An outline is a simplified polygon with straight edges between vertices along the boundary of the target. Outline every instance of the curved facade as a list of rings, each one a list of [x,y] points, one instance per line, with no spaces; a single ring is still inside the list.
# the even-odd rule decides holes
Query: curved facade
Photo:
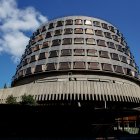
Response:
[[[109,23],[103,20],[95,18],[83,16],[69,16],[67,17],[59,18],[51,21],[41,26],[35,31],[30,39],[29,43],[26,48],[25,52],[22,57],[20,63],[17,67],[16,73],[13,79],[12,85],[15,90],[23,88],[25,93],[29,93],[28,89],[24,88],[30,86],[34,89],[38,86],[38,90],[32,90],[35,92],[30,91],[35,97],[38,100],[46,100],[69,99],[76,100],[74,99],[91,100],[103,100],[139,102],[140,96],[140,80],[138,74],[138,68],[136,64],[133,56],[122,34],[116,27]]]

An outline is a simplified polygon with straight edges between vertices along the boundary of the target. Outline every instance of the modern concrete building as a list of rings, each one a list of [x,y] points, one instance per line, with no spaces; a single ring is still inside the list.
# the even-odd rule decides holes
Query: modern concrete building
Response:
[[[128,45],[125,40],[122,33],[113,25],[101,19],[84,16],[69,16],[52,20],[40,26],[33,34],[28,44],[22,57],[12,81],[12,87],[7,89],[0,89],[0,102],[5,103],[6,98],[11,94],[18,99],[16,100],[20,102],[22,94],[32,94],[37,101],[78,101],[80,104],[80,101],[84,101],[107,102],[135,104],[136,106],[140,101],[140,80],[138,68],[136,64],[133,56]]]

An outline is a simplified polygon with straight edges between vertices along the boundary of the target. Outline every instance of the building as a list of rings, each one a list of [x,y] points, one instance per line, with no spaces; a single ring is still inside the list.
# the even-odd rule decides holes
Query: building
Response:
[[[140,77],[138,67],[135,62],[134,58],[122,33],[114,26],[112,24],[100,19],[84,16],[69,16],[52,20],[42,25],[33,33],[22,57],[12,81],[12,88],[4,89],[0,89],[0,102],[5,103],[7,97],[12,94],[19,102],[21,99],[21,95],[28,94],[33,95],[35,99],[40,103],[59,104],[63,103],[68,104],[70,102],[79,106],[79,107],[89,103],[93,103],[94,108],[126,108],[130,109],[138,107],[140,102]]]

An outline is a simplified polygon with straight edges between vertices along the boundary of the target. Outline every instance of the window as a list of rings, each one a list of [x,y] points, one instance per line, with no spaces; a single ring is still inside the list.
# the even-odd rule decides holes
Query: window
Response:
[[[48,53],[44,52],[42,53],[40,53],[39,58],[39,60],[46,59],[46,54]]]
[[[99,53],[100,57],[107,58],[109,58],[109,55],[107,51],[99,51]]]
[[[86,20],[85,19],[84,24],[87,25],[91,26],[92,25],[92,21],[88,20]]]
[[[114,60],[118,60],[119,62],[119,58],[118,54],[114,53],[111,53],[111,58]]]
[[[53,35],[57,36],[62,34],[62,29],[58,29],[60,30],[55,30],[55,34]]]
[[[43,40],[44,36],[45,35],[40,35],[35,39],[38,41],[39,41]]]
[[[63,45],[68,45],[72,44],[72,38],[64,38],[63,41]]]
[[[102,69],[105,71],[114,71],[112,69],[112,65],[111,64],[103,63],[102,65]]]
[[[44,48],[48,48],[50,45],[50,41],[46,41],[42,43],[44,44],[43,45],[42,50]]]
[[[48,71],[51,70],[56,70],[56,64],[54,63],[48,63],[47,65],[47,69]]]
[[[119,42],[118,37],[117,35],[112,35],[113,39],[118,42]]]
[[[41,46],[42,45],[37,44],[39,45],[37,45],[33,48],[34,50],[34,52],[39,50]]]
[[[83,23],[81,19],[76,19],[75,21],[75,25],[82,25]]]
[[[106,47],[106,45],[105,40],[97,40],[97,45],[100,46]]]
[[[95,70],[100,70],[100,67],[98,62],[89,62],[88,65],[88,69]]]
[[[124,51],[126,55],[130,56],[130,50],[128,48],[124,48]]]
[[[108,29],[108,25],[106,23],[102,23],[102,28],[107,29]]]
[[[36,65],[35,72],[35,73],[42,72],[44,70],[44,66],[46,65]]]
[[[115,46],[113,42],[107,42],[107,46],[112,49],[115,49]]]
[[[24,75],[23,70],[21,70],[20,72],[19,70],[18,76],[21,77]]]
[[[97,57],[98,56],[97,51],[98,50],[92,49],[88,49],[87,51],[87,55],[90,56]]]
[[[124,56],[120,56],[122,62],[127,63],[127,58]]]
[[[87,28],[86,30],[85,28],[85,33],[88,34],[89,34],[93,35],[94,33],[93,29],[91,29]]]
[[[122,73],[123,74],[124,73],[122,67],[123,66],[119,66],[115,65],[112,67],[114,67],[114,71],[118,73]]]
[[[96,43],[95,44],[95,39],[91,38],[87,38],[86,40],[86,44],[91,45],[95,45]]]
[[[74,62],[74,69],[85,69],[85,62]]]
[[[59,46],[61,44],[61,40],[60,39],[56,39],[52,41],[52,46]]]
[[[23,66],[27,65],[29,62],[29,58],[26,58],[23,62]]]
[[[107,32],[104,32],[105,37],[111,39],[112,37],[111,38],[111,33]]]
[[[99,36],[103,36],[103,34],[102,30],[95,30],[95,35]]]
[[[30,55],[32,52],[32,48],[29,48],[27,51],[27,55]]]
[[[109,26],[110,31],[114,33],[115,33],[115,30],[113,26]]]
[[[132,74],[131,69],[127,68],[124,68],[124,71],[126,75],[128,75],[132,76]]]
[[[100,27],[101,26],[99,21],[93,21],[93,25],[97,27]]]
[[[117,50],[123,52],[123,49],[121,45],[116,45]]]
[[[62,70],[66,70],[71,68],[71,62],[60,62],[59,65],[59,69]]]
[[[77,56],[81,56],[85,55],[85,53],[84,49],[75,49],[74,51],[74,55]]]
[[[84,44],[84,38],[75,38],[74,41],[75,44]]]
[[[63,26],[64,22],[65,21],[57,21],[57,27]]]
[[[62,50],[61,51],[61,56],[71,56],[72,54],[72,50],[68,49],[64,49]]]
[[[40,30],[38,28],[36,32],[35,31],[35,36],[39,35],[40,34]]]
[[[31,56],[30,63],[36,61],[37,60],[37,56],[36,55],[32,55],[34,56]]]
[[[75,34],[83,34],[83,29],[81,28],[75,28],[74,31]]]
[[[71,28],[67,28],[64,30],[64,34],[72,34],[73,33],[73,29]]]
[[[32,74],[31,69],[31,67],[28,67],[26,70],[26,75]]]
[[[42,32],[46,31],[46,27],[44,25],[42,28]]]
[[[48,38],[52,37],[52,32],[47,32],[46,34],[46,38]]]
[[[65,21],[65,25],[72,25],[73,24],[73,20],[71,19],[69,19]]]
[[[58,52],[59,54],[58,50],[53,50],[55,51],[50,51],[50,57],[49,55],[50,59],[52,57],[58,57]]]
[[[54,28],[54,24],[52,23],[50,23],[49,26],[48,30],[49,29],[50,29]]]

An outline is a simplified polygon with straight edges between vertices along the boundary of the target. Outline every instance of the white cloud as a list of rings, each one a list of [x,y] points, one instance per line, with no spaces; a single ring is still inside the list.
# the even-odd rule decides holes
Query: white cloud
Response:
[[[28,44],[29,38],[26,34],[26,32],[32,32],[43,23],[47,21],[47,18],[43,16],[40,12],[36,11],[33,7],[28,7],[24,9],[19,9],[17,5],[17,1],[15,0],[0,0],[0,52],[5,52],[11,55],[12,60],[14,60],[14,62],[20,58],[23,53],[26,46]]]

